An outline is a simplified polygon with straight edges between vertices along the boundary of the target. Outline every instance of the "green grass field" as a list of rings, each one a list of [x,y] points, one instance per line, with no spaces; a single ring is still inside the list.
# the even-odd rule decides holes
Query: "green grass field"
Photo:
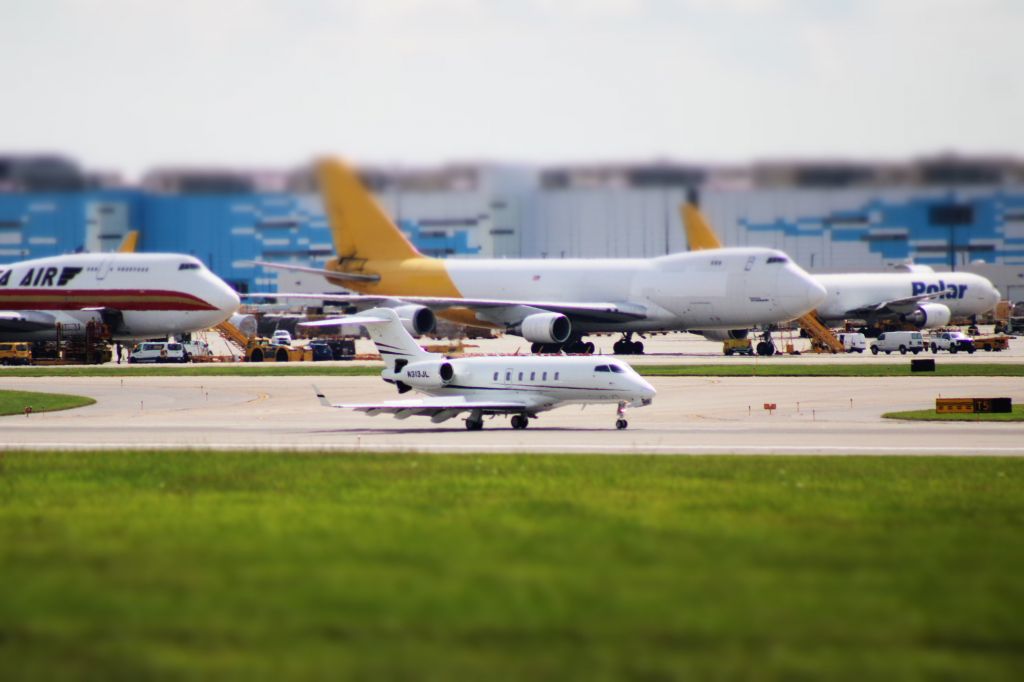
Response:
[[[1024,377],[1024,364],[1010,364],[965,362],[955,363],[938,362],[935,372],[911,373],[909,361],[898,364],[833,364],[745,363],[714,365],[636,365],[635,369],[643,376],[718,376],[829,377],[955,376],[971,376]],[[168,376],[378,376],[383,365],[324,366],[318,363],[264,364],[233,363],[222,364],[171,366],[123,366],[25,367],[0,369],[0,377],[64,376],[73,377]]]
[[[1010,413],[947,414],[939,414],[933,409],[894,412],[884,413],[882,418],[925,421],[958,421],[1011,422],[1024,421],[1024,405],[1013,405]]]
[[[915,458],[436,456],[178,452],[108,453],[0,452],[0,670],[13,679],[291,678],[342,679],[740,679],[745,680],[1020,679],[1024,668],[1024,460],[982,458]]]
[[[18,391],[0,390],[0,416],[18,414],[24,414],[25,406],[31,406],[33,412],[41,412],[63,410],[94,404],[95,400],[88,397],[73,395]]]

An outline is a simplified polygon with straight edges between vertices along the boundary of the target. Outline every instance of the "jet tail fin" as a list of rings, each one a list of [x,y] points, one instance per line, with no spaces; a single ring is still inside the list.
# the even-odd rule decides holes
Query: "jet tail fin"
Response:
[[[350,316],[320,320],[299,324],[305,326],[358,325],[366,328],[379,353],[390,371],[394,372],[399,360],[403,361],[402,365],[437,355],[426,351],[418,345],[406,329],[395,311],[387,308],[375,308]]]
[[[688,244],[691,251],[722,248],[722,244],[718,237],[699,209],[691,203],[687,202],[682,204],[680,208],[681,215],[685,228]]]
[[[321,196],[329,221],[337,254],[340,259],[379,260],[402,260],[423,257],[408,240],[365,187],[353,168],[338,159],[324,159],[316,165]]]

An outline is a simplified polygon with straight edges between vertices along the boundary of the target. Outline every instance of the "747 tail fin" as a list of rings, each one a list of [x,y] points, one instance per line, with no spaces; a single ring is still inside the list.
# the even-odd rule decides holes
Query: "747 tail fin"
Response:
[[[338,159],[325,159],[316,164],[321,195],[329,221],[337,254],[340,259],[346,259],[398,261],[423,257],[402,233],[372,195],[364,186],[354,169]]]

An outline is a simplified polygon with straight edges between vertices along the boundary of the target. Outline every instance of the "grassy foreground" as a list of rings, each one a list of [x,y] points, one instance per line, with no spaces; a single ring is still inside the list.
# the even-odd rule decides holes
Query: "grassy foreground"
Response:
[[[883,413],[882,418],[905,420],[934,421],[965,421],[974,422],[978,421],[987,422],[1009,422],[1024,421],[1024,405],[1012,405],[1012,411],[1008,413],[946,414],[938,414],[934,409],[930,409]]]
[[[143,679],[157,677],[424,679],[1019,679],[1024,667],[1024,541],[1024,461],[986,458],[738,458],[414,456],[180,452],[118,453],[42,453],[0,452],[0,669],[20,679]]]
[[[841,364],[791,364],[787,362],[745,363],[714,365],[697,364],[683,365],[635,365],[636,372],[645,376],[727,376],[820,377],[967,376],[1024,377],[1024,363],[1014,364],[962,362],[953,364],[942,362],[937,363],[935,372],[911,373],[909,362],[898,364],[887,363]],[[318,363],[265,364],[231,363],[225,364],[121,366],[26,367],[0,369],[0,377],[64,376],[70,377],[185,376],[378,376],[383,365],[326,366]]]
[[[26,406],[31,406],[33,412],[41,412],[63,410],[94,404],[95,400],[89,397],[73,395],[18,391],[0,390],[0,416],[16,414],[23,414]]]

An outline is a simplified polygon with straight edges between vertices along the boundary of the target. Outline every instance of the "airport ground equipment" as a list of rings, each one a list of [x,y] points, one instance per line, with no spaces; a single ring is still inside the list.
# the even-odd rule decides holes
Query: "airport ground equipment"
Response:
[[[441,354],[427,352],[416,343],[395,311],[383,307],[353,316],[303,323],[307,326],[359,325],[366,328],[385,362],[382,379],[395,386],[400,394],[415,390],[429,397],[418,399],[352,404],[331,404],[320,390],[314,387],[318,400],[326,406],[363,412],[369,415],[390,414],[401,420],[415,415],[429,417],[435,425],[468,412],[465,424],[469,431],[481,430],[484,416],[510,415],[512,429],[524,429],[539,413],[567,404],[612,403],[617,405],[615,427],[621,430],[629,426],[624,415],[626,407],[649,405],[656,391],[627,364],[614,358],[602,356],[526,355],[449,358]]]
[[[723,354],[727,356],[736,355],[743,355],[754,356],[754,350],[750,339],[746,338],[742,339],[726,339],[723,343]]]
[[[0,365],[27,365],[31,364],[32,357],[31,344],[24,342],[8,342],[4,343],[0,343]]]
[[[274,344],[267,337],[254,337],[249,339],[245,347],[245,360],[249,362],[296,362],[313,360],[313,351],[308,348],[301,348]]]
[[[69,336],[65,336],[62,323],[56,325],[54,339],[32,342],[32,365],[101,364],[111,361],[113,355],[110,344],[110,332],[108,327],[100,322],[86,322],[84,335],[77,332]]]
[[[821,322],[816,313],[812,311],[797,319],[798,326],[811,338],[811,349],[816,352],[842,353],[847,351],[844,344],[832,331]]]
[[[1009,349],[1009,337],[1002,335],[993,335],[995,336],[974,337],[974,343],[976,350],[983,350],[987,352],[997,352]]]

